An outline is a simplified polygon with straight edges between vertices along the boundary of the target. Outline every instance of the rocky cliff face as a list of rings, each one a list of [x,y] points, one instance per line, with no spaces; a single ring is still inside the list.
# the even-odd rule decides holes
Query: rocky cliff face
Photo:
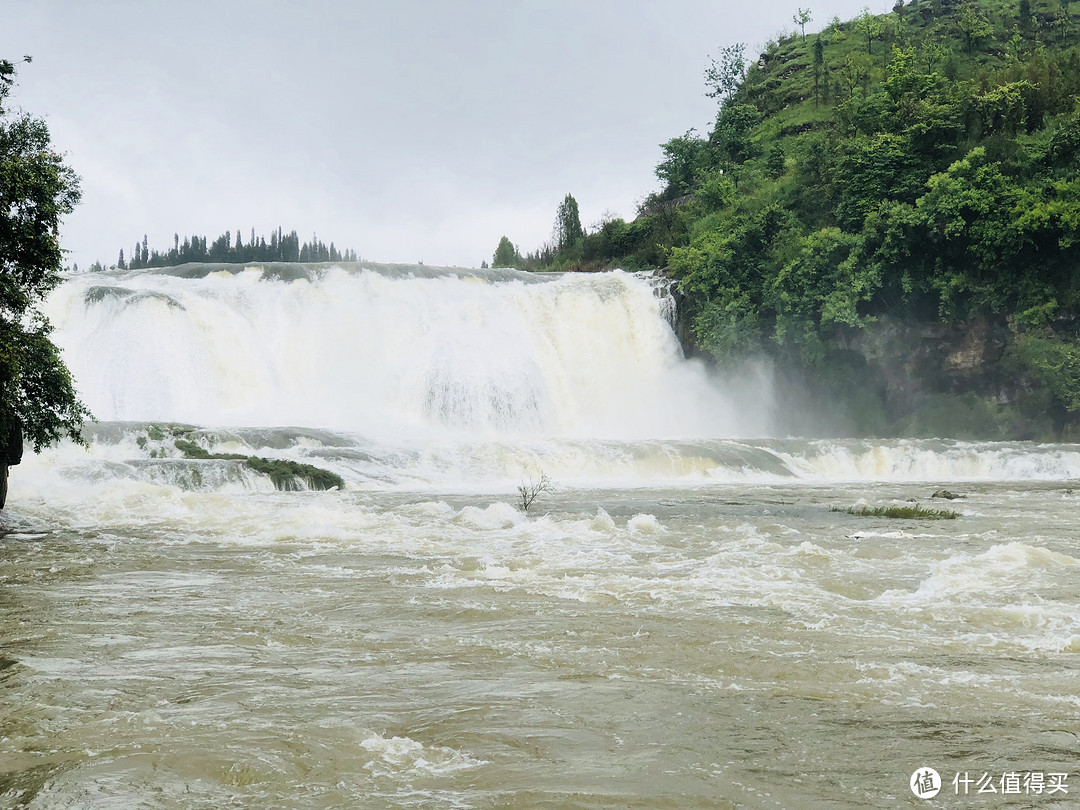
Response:
[[[1080,413],[1068,409],[1046,376],[1027,364],[1017,346],[1027,332],[1004,318],[982,317],[956,323],[912,322],[884,314],[865,329],[851,332],[845,339],[830,347],[827,361],[810,369],[776,357],[779,396],[789,407],[781,407],[781,430],[797,434],[921,436],[1029,440],[1080,439]],[[1066,319],[1045,330],[1057,340],[1075,341],[1075,319]],[[679,320],[675,328],[687,354],[698,354],[689,325]]]
[[[1022,349],[1026,336],[1036,334],[1004,318],[984,317],[953,323],[904,321],[884,315],[866,329],[853,333],[842,348],[865,364],[867,378],[878,392],[887,431],[900,435],[929,435],[974,438],[1035,440],[1075,439],[1080,420],[1063,399],[1053,360],[1041,367]],[[1048,327],[1037,332],[1056,345],[1069,346],[1064,322],[1055,330]]]
[[[1011,338],[1009,328],[1003,323],[980,319],[960,324],[930,323],[910,324],[885,316],[867,328],[855,333],[845,347],[861,356],[869,366],[877,368],[882,376],[888,399],[897,411],[909,410],[920,397],[927,394],[977,394],[1008,403],[1018,396],[1017,381],[1002,372],[1002,361]]]

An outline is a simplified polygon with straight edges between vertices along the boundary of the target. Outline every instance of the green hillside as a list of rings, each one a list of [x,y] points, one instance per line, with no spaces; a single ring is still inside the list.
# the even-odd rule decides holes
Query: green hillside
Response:
[[[897,5],[892,14],[832,23],[818,33],[782,37],[756,58],[731,45],[711,64],[706,80],[719,105],[715,126],[707,136],[690,132],[663,145],[664,160],[655,170],[664,187],[646,200],[635,222],[612,221],[549,258],[554,266],[605,264],[666,266],[682,288],[685,343],[723,365],[765,352],[804,385],[799,394],[832,406],[836,428],[859,432],[1030,438],[1075,436],[1080,408],[1080,129],[1080,17],[1065,0],[921,0]]]

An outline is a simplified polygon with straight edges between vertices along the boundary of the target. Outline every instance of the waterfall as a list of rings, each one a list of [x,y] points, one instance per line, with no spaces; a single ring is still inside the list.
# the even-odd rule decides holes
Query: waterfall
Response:
[[[57,339],[85,402],[100,420],[174,421],[217,426],[295,425],[349,431],[377,437],[469,436],[708,437],[759,434],[767,427],[760,411],[751,418],[696,364],[684,359],[670,324],[670,304],[649,276],[625,273],[543,275],[506,271],[466,271],[372,265],[276,267],[209,265],[177,270],[98,273],[72,276],[55,293],[48,304]]]
[[[672,302],[656,276],[615,271],[596,274],[532,274],[506,270],[474,271],[367,264],[351,265],[187,265],[177,268],[72,275],[54,292],[46,308],[82,398],[101,422],[86,429],[92,454],[64,445],[21,467],[17,485],[56,493],[66,485],[123,479],[190,490],[243,491],[271,485],[235,459],[185,460],[184,441],[216,454],[283,458],[332,470],[351,488],[513,491],[515,484],[542,470],[566,486],[614,487],[791,481],[1063,480],[1080,476],[1080,447],[922,440],[809,440],[768,438],[772,400],[767,372],[719,379],[683,355],[673,331]]]

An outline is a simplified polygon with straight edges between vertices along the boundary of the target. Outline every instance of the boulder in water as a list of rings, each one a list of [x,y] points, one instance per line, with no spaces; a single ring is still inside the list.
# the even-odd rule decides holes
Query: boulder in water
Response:
[[[950,491],[946,489],[940,489],[933,493],[932,498],[942,498],[952,500],[964,498],[965,496]]]

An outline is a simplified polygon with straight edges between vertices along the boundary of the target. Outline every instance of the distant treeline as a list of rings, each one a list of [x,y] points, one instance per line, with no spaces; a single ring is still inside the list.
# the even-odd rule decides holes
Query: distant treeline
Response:
[[[171,249],[161,252],[149,249],[147,236],[135,244],[128,259],[121,248],[115,267],[122,269],[135,269],[173,266],[190,262],[236,263],[281,261],[286,262],[355,262],[359,260],[356,251],[351,249],[339,251],[332,241],[328,246],[313,235],[311,242],[301,243],[296,230],[285,234],[280,227],[268,237],[256,236],[253,228],[245,244],[239,230],[234,233],[227,231],[208,245],[208,238],[193,235],[180,240],[179,234],[174,234],[174,244]],[[99,271],[107,269],[100,261],[91,266],[90,271]]]

